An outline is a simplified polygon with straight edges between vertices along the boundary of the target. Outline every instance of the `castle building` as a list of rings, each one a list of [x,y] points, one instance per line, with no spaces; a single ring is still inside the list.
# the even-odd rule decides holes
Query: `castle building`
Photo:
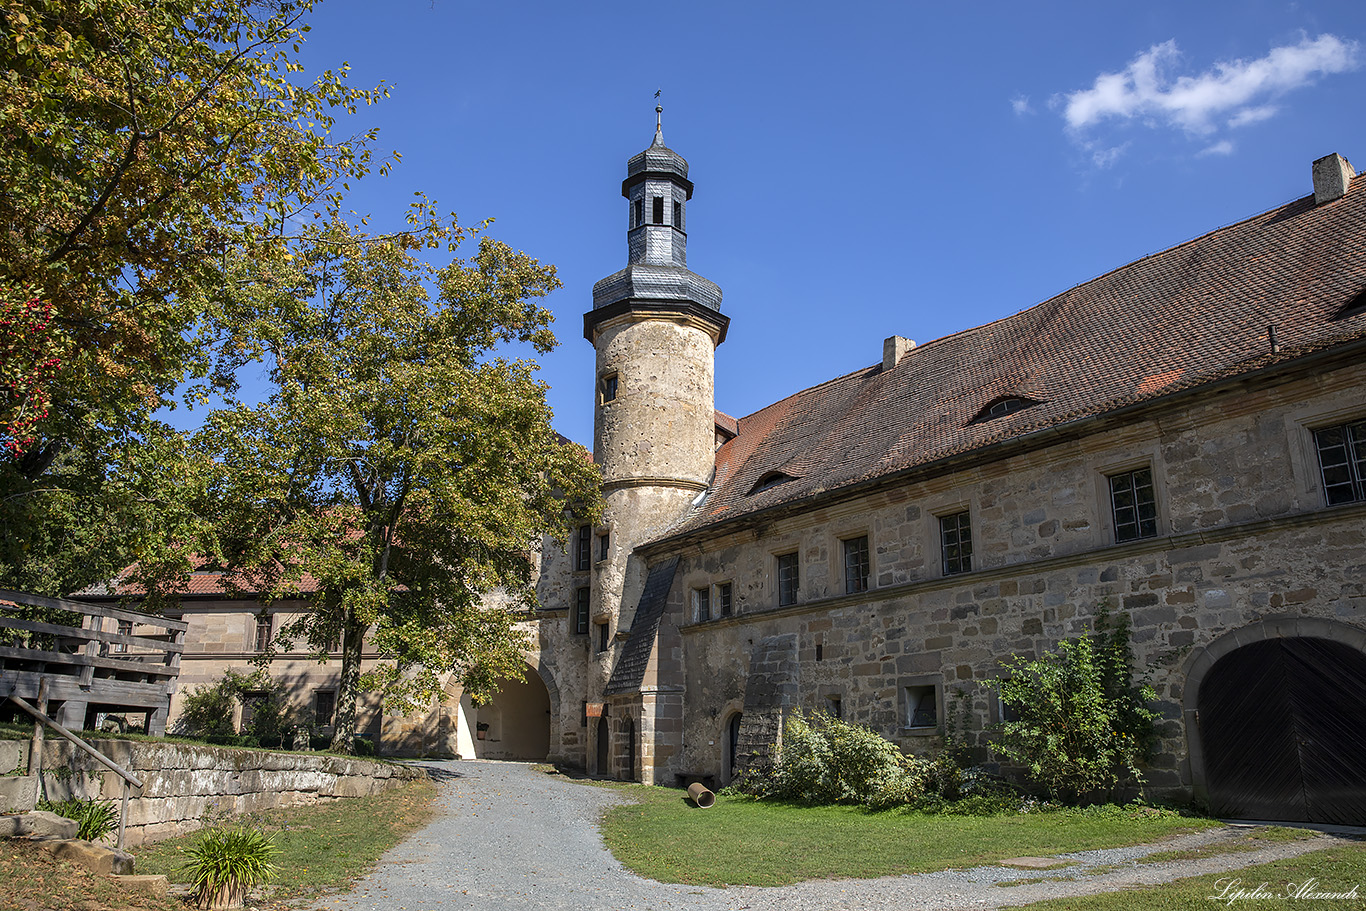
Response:
[[[728,331],[719,287],[687,268],[688,162],[665,145],[659,123],[652,144],[626,164],[627,266],[596,284],[583,335],[596,347],[594,457],[604,474],[602,523],[577,527],[568,548],[545,545],[536,562],[539,609],[522,618],[531,637],[525,681],[508,681],[492,703],[475,708],[455,681],[428,714],[403,719],[370,706],[366,723],[383,751],[559,761],[600,776],[670,785],[694,778],[721,785],[772,747],[787,713],[818,708],[872,727],[911,753],[933,752],[953,722],[985,762],[1001,710],[984,681],[1001,675],[1003,658],[1036,656],[1085,631],[1104,607],[1129,617],[1137,663],[1159,692],[1159,744],[1145,775],[1153,796],[1202,800],[1222,816],[1366,825],[1366,182],[1337,154],[1313,162],[1311,195],[1129,264],[1015,315],[920,345],[896,335],[885,340],[878,363],[799,392],[738,421],[715,410],[714,353]],[[220,670],[247,654],[270,614],[209,591],[186,639],[185,667]],[[330,713],[328,668],[299,669],[298,687],[320,717]]]
[[[1366,823],[1366,183],[1336,154],[1313,163],[1313,195],[1129,264],[1013,316],[921,345],[888,337],[878,363],[793,395],[738,421],[714,410],[714,351],[727,333],[719,288],[687,269],[685,215],[693,193],[686,161],[665,145],[658,125],[652,145],[627,163],[627,267],[597,283],[583,330],[596,349],[594,457],[603,470],[606,509],[600,526],[579,528],[568,552],[544,552],[528,685],[545,685],[548,715],[516,713],[494,701],[503,729],[544,726],[547,757],[606,776],[667,785],[698,777],[719,784],[771,746],[787,712],[819,708],[872,727],[912,753],[936,749],[952,714],[985,760],[1000,709],[984,680],[1000,675],[1002,658],[1037,655],[1085,631],[1103,605],[1129,616],[1137,662],[1159,691],[1160,741],[1146,776],[1154,795],[1204,800],[1226,816]],[[487,740],[475,755],[500,755]]]

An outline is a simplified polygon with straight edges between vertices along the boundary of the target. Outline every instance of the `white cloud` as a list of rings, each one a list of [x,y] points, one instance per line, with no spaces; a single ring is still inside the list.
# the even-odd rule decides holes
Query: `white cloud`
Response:
[[[1216,63],[1211,69],[1194,76],[1173,73],[1182,56],[1173,39],[1140,54],[1120,73],[1101,73],[1090,88],[1063,95],[1064,119],[1073,131],[1082,131],[1112,119],[1164,123],[1194,134],[1207,135],[1218,130],[1217,122],[1226,119],[1229,126],[1241,126],[1267,119],[1277,111],[1267,100],[1312,83],[1318,76],[1351,71],[1360,65],[1360,43],[1325,34],[1312,39],[1305,37],[1297,44],[1273,48],[1264,58]]]
[[[1279,108],[1274,105],[1264,105],[1259,107],[1245,108],[1237,112],[1228,120],[1228,127],[1235,128],[1259,122],[1271,118],[1279,112]]]
[[[1033,109],[1030,104],[1028,96],[1022,95],[1018,95],[1011,100],[1011,105],[1014,112],[1017,116],[1023,116],[1034,113]]]
[[[1106,148],[1094,148],[1089,149],[1093,166],[1101,170],[1111,167],[1128,148],[1129,144],[1127,142],[1119,146]]]
[[[1203,149],[1197,154],[1202,157],[1209,156],[1226,156],[1232,154],[1235,148],[1234,144],[1228,140],[1221,140]]]

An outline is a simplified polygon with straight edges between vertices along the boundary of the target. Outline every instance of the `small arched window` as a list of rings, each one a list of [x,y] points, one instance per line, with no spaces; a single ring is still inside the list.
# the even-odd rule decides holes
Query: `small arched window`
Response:
[[[986,404],[973,419],[971,423],[985,422],[1000,417],[1040,404],[1037,400],[1015,395],[1008,395],[996,398]]]
[[[752,495],[772,488],[796,479],[793,476],[777,470],[764,473],[750,490],[749,494]]]

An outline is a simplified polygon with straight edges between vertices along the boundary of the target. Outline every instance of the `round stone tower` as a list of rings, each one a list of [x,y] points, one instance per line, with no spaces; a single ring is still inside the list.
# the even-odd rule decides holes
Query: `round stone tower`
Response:
[[[693,192],[686,160],[665,145],[659,121],[651,147],[630,159],[621,192],[628,201],[628,266],[594,285],[592,310],[585,314],[585,336],[596,348],[594,456],[604,475],[605,516],[595,541],[592,612],[598,638],[614,643],[618,632],[628,631],[644,580],[645,568],[629,557],[634,546],[659,534],[680,518],[711,480],[715,452],[714,351],[725,335],[729,319],[720,313],[720,287],[686,269],[686,209]],[[608,674],[616,647],[598,651]]]

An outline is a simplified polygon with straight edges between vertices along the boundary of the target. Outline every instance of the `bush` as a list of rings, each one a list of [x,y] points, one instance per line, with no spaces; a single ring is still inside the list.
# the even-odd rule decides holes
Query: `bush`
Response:
[[[1122,617],[1112,625],[1103,606],[1098,613],[1094,635],[1059,642],[1058,649],[1030,662],[1018,657],[1005,665],[1011,674],[1009,679],[991,681],[1003,703],[1014,708],[1018,719],[1000,724],[1002,736],[997,749],[1007,757],[1026,766],[1031,777],[1046,788],[1050,795],[1066,803],[1077,803],[1090,794],[1115,791],[1121,784],[1144,781],[1138,764],[1147,757],[1153,738],[1153,724],[1158,715],[1146,706],[1157,697],[1149,684],[1134,684],[1127,621]]]
[[[247,676],[228,669],[220,680],[195,687],[187,692],[177,726],[180,733],[213,743],[258,746],[264,743],[281,744],[290,725],[290,713],[282,685],[262,671]],[[253,710],[251,720],[240,733],[243,738],[250,738],[250,744],[238,738],[233,725],[236,703],[250,697]]]
[[[896,746],[868,728],[839,720],[824,713],[815,713],[809,720],[799,712],[788,717],[774,773],[762,796],[814,804],[859,803],[876,810],[907,804],[922,794],[925,776],[924,763],[902,754]]]
[[[246,894],[251,888],[276,877],[276,866],[271,862],[278,850],[272,840],[258,830],[240,827],[208,829],[186,853],[191,858],[183,868],[190,872],[198,906],[202,909],[241,907]]]
[[[77,837],[89,841],[97,841],[111,833],[118,826],[119,812],[113,801],[69,799],[54,802],[43,798],[36,803],[38,809],[55,813],[60,816],[77,821],[79,825]]]

